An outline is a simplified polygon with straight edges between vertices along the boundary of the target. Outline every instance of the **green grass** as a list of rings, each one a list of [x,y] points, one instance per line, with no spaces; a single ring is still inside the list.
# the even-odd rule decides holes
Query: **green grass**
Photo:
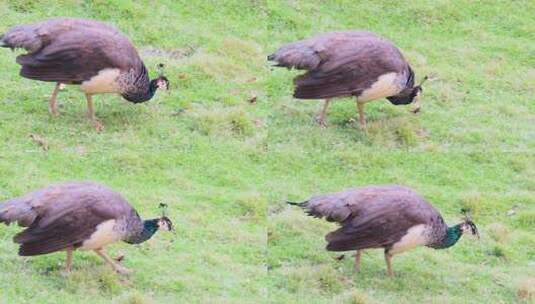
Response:
[[[112,22],[131,38],[154,76],[156,63],[165,62],[172,90],[143,105],[132,105],[113,95],[95,96],[97,115],[107,128],[99,135],[86,120],[84,96],[73,86],[59,94],[60,118],[50,118],[45,103],[54,86],[19,78],[14,53],[0,49],[0,122],[0,201],[55,182],[86,179],[100,181],[123,193],[144,217],[157,216],[160,201],[170,204],[170,215],[177,227],[177,235],[160,233],[140,247],[121,244],[110,247],[112,254],[126,253],[125,265],[136,272],[128,277],[117,276],[92,253],[76,252],[74,273],[67,277],[60,276],[64,253],[21,259],[11,239],[19,227],[0,227],[0,303],[180,303],[479,303],[483,300],[498,303],[530,302],[534,300],[535,252],[535,83],[534,2],[412,1],[403,2],[373,1],[146,1],[68,1],[0,0],[0,33],[11,26],[59,15],[88,17]],[[335,102],[328,112],[329,129],[320,129],[311,120],[320,103],[291,99],[293,71],[269,68],[264,57],[284,43],[322,32],[345,29],[369,29],[390,38],[401,48],[420,78],[427,74],[434,79],[425,84],[422,112],[414,116],[407,107],[396,107],[383,100],[367,104],[368,132],[360,131],[355,121],[355,104],[348,99]],[[323,236],[335,226],[306,216],[299,210],[283,205],[284,200],[302,200],[312,195],[361,185],[395,183],[411,186],[433,203],[451,224],[459,220],[459,209],[470,206],[483,238],[478,241],[465,236],[456,247],[441,251],[423,248],[393,258],[396,279],[387,279],[382,254],[379,250],[364,253],[362,273],[354,274],[350,252],[342,262],[333,259],[337,254],[325,252]],[[30,138],[31,133],[42,137],[50,147],[46,152]]]

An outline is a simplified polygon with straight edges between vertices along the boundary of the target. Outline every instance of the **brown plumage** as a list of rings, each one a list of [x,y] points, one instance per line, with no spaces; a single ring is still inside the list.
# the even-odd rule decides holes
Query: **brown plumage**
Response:
[[[150,81],[147,70],[136,50],[127,37],[112,26],[108,24],[92,20],[69,18],[55,18],[41,22],[13,27],[0,37],[0,46],[13,49],[22,48],[26,50],[27,54],[19,55],[16,62],[22,65],[20,75],[26,78],[57,83],[49,102],[49,110],[54,115],[58,115],[56,99],[60,84],[80,85],[81,90],[86,94],[88,106],[88,115],[99,127],[103,126],[96,121],[92,101],[92,95],[102,93],[118,93],[130,102],[139,103],[151,99],[158,88],[168,88],[168,79],[162,75]]]
[[[24,256],[31,256],[45,254],[60,251],[67,251],[67,258],[66,269],[70,271],[72,258],[72,251],[77,249],[94,251],[102,257],[117,271],[121,273],[128,273],[127,269],[111,260],[104,252],[104,247],[114,242],[120,241],[135,244],[148,240],[158,229],[172,230],[172,222],[165,216],[156,219],[143,221],[138,214],[120,194],[102,185],[91,182],[70,182],[47,187],[7,201],[0,204],[0,222],[8,225],[13,222],[17,222],[19,226],[28,227],[14,237],[14,242],[20,244],[19,255]]]
[[[318,122],[325,127],[325,115],[331,98],[352,96],[356,97],[359,113],[359,119],[361,126],[365,126],[364,103],[376,99],[385,97],[393,104],[408,104],[417,99],[422,90],[420,85],[414,86],[414,72],[404,58],[400,51],[389,41],[373,33],[364,31],[348,31],[344,32],[334,32],[320,35],[285,45],[272,55],[268,56],[268,60],[274,61],[278,67],[294,68],[308,71],[294,79],[295,86],[294,97],[301,99],[326,99],[324,106],[318,117]]]
[[[325,238],[328,243],[326,249],[330,251],[342,251],[357,250],[355,269],[360,269],[360,258],[362,250],[374,248],[384,248],[389,276],[393,274],[390,260],[393,254],[397,254],[418,246],[426,246],[438,249],[451,247],[458,241],[462,234],[468,231],[477,235],[477,228],[470,219],[466,218],[464,222],[451,227],[447,226],[439,212],[423,198],[411,189],[402,186],[393,185],[389,186],[367,186],[330,194],[316,196],[302,203],[288,203],[297,205],[306,210],[307,214],[319,218],[324,218],[328,221],[339,223],[341,228],[327,234]]]

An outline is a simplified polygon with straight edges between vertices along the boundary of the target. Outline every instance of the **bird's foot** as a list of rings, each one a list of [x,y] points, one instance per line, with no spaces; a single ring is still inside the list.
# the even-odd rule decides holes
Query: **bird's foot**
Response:
[[[52,115],[50,116],[57,117],[60,115],[58,110],[56,109],[58,108],[53,107],[49,107],[49,113]]]
[[[95,128],[98,133],[102,132],[103,130],[104,132],[104,125],[98,120],[97,119],[93,119],[92,121]]]
[[[319,115],[315,117],[315,120],[318,125],[322,128],[326,128],[328,127],[326,122],[324,118],[320,115]]]
[[[59,274],[61,274],[59,275],[65,278],[70,276],[72,272],[72,270],[67,268],[63,268],[65,269],[61,270]]]

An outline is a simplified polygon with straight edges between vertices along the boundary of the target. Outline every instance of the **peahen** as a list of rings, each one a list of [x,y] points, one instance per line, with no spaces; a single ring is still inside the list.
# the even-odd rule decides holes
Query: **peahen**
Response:
[[[466,217],[463,222],[453,226],[446,225],[440,213],[422,197],[412,190],[406,187],[396,185],[370,186],[351,189],[340,192],[316,196],[302,203],[287,202],[296,205],[304,209],[308,215],[319,218],[324,218],[330,222],[336,222],[340,224],[340,228],[327,234],[325,238],[328,243],[326,247],[327,251],[345,251],[356,250],[355,263],[355,269],[359,271],[362,251],[366,249],[383,248],[386,262],[388,275],[393,276],[391,261],[392,256],[418,246],[425,246],[437,249],[442,249],[454,246],[464,233],[470,233],[479,236],[477,228],[470,218]]]
[[[8,224],[15,222],[26,229],[14,236],[14,242],[20,244],[19,255],[24,256],[32,256],[45,254],[66,250],[67,256],[65,269],[70,272],[72,265],[72,254],[74,250],[92,250],[112,266],[115,271],[125,274],[131,272],[106,255],[104,247],[120,240],[130,244],[138,244],[148,240],[159,230],[169,231],[173,229],[173,224],[167,216],[148,220],[142,220],[134,208],[118,193],[101,184],[90,182],[68,182],[47,187],[7,201],[0,203],[0,223]]]

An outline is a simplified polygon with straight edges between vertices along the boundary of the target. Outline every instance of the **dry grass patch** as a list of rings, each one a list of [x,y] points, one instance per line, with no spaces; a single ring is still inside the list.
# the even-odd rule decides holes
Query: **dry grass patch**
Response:
[[[535,300],[535,277],[530,277],[521,281],[519,285],[518,286],[516,294],[519,299],[525,301],[531,301]]]
[[[486,231],[491,238],[500,243],[504,243],[508,240],[510,235],[510,231],[508,227],[501,223],[492,223],[486,227]]]

